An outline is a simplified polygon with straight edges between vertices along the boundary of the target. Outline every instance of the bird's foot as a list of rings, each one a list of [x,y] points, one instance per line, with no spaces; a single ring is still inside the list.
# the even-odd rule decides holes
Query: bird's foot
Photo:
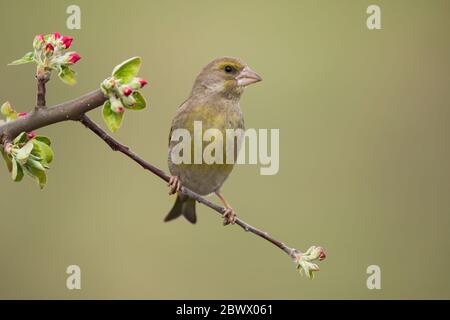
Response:
[[[176,176],[171,176],[169,180],[168,185],[170,189],[169,191],[169,195],[172,195],[178,192],[181,188],[181,183],[180,179]]]
[[[225,226],[231,224],[235,224],[237,217],[236,213],[233,208],[227,207],[229,208],[226,208],[224,213],[223,214],[224,222],[223,220],[223,225]]]

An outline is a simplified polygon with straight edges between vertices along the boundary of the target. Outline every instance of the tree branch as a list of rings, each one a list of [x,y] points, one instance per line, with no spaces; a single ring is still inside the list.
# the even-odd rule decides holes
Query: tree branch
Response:
[[[132,151],[126,146],[118,142],[91,120],[85,113],[102,105],[106,99],[99,89],[73,100],[45,109],[39,108],[33,112],[28,116],[0,125],[0,143],[13,140],[16,136],[22,132],[28,132],[60,122],[70,120],[79,121],[82,123],[110,146],[112,150],[121,152],[140,165],[168,183],[170,177],[165,172],[145,161]],[[282,250],[292,258],[295,258],[298,253],[296,249],[291,248],[272,237],[267,233],[252,226],[238,218],[235,223],[244,230],[250,232],[268,241]],[[214,210],[221,215],[225,212],[224,208],[210,201],[185,187],[179,191]]]
[[[170,176],[160,169],[147,162],[127,147],[113,138],[86,115],[87,112],[104,104],[107,99],[101,90],[96,90],[78,98],[49,108],[44,108],[45,102],[45,84],[48,80],[41,83],[38,78],[38,107],[27,116],[19,118],[13,121],[2,124],[0,122],[0,143],[6,149],[8,145],[7,141],[12,141],[16,136],[23,132],[28,132],[60,122],[70,120],[79,121],[109,145],[112,150],[120,152],[134,161],[163,180],[169,182]],[[306,252],[302,252],[285,244],[271,236],[266,232],[252,226],[238,217],[235,223],[245,231],[250,232],[268,241],[272,244],[280,249],[293,259],[300,271],[305,273],[310,278],[314,278],[313,271],[318,271],[319,267],[311,262],[317,259],[322,260],[326,257],[322,247],[311,246]],[[200,195],[185,187],[181,186],[180,192],[192,198],[217,212],[217,213],[223,217],[226,209],[208,200]]]
[[[37,94],[36,105],[35,110],[45,108],[46,104],[46,84],[49,80],[50,79],[48,74],[44,73],[39,73],[36,75],[37,83]]]
[[[127,156],[134,161],[139,164],[145,169],[148,170],[159,177],[164,181],[169,182],[170,177],[163,171],[142,159],[128,147],[120,143],[113,138],[86,115],[81,115],[80,122],[82,123],[110,146],[112,150],[120,152]],[[246,231],[251,232],[260,237],[267,240],[282,250],[294,259],[298,253],[298,250],[289,247],[282,242],[277,240],[269,235],[268,233],[260,230],[250,225],[241,219],[237,217],[236,224]],[[214,210],[222,216],[225,212],[226,209],[208,200],[187,188],[182,186],[180,192],[185,194],[199,202],[209,207]]]
[[[0,143],[1,143],[7,140],[13,140],[16,136],[22,132],[28,132],[50,125],[60,122],[70,120],[78,120],[85,113],[102,105],[106,100],[106,99],[100,89],[99,89],[73,100],[48,108],[35,110],[25,117],[21,117],[16,120],[0,125]]]

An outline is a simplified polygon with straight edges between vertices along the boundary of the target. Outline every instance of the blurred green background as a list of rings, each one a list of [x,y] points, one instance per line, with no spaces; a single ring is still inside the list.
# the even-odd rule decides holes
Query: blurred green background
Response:
[[[79,84],[70,88],[55,78],[48,85],[48,103],[52,105],[94,90],[116,64],[136,54],[143,57],[142,77],[150,81],[144,92],[151,106],[145,111],[127,113],[123,128],[114,136],[155,165],[167,170],[166,158],[169,124],[177,108],[189,94],[195,76],[207,62],[221,55],[241,56],[265,81],[248,89],[241,101],[247,128],[280,128],[280,172],[274,176],[259,176],[259,166],[238,166],[224,187],[225,195],[242,218],[303,251],[313,244],[325,246],[328,256],[314,282],[298,275],[290,258],[270,244],[235,227],[223,227],[218,216],[211,209],[198,205],[199,223],[193,226],[182,219],[164,225],[162,220],[174,202],[164,183],[121,155],[111,152],[105,144],[78,123],[61,123],[38,131],[51,137],[56,155],[49,176],[49,184],[42,192],[30,178],[19,184],[12,182],[5,166],[0,171],[0,298],[132,298],[167,299],[228,298],[241,299],[388,298],[450,298],[449,276],[450,178],[449,122],[450,118],[450,38],[449,1],[241,1],[2,1],[0,5],[0,32],[2,40],[0,55],[0,101],[9,100],[19,111],[28,111],[35,102],[34,66],[6,67],[8,63],[30,50],[34,34],[58,31],[75,37],[73,47],[83,58],[76,66]],[[366,26],[366,7],[371,4],[381,5],[383,30],[369,31]],[[74,263],[82,267],[82,290],[66,290],[66,267]],[[73,3],[81,7],[81,30],[66,30],[66,8]],[[381,290],[366,289],[366,268],[373,264],[381,266]],[[100,122],[100,109],[89,114]]]

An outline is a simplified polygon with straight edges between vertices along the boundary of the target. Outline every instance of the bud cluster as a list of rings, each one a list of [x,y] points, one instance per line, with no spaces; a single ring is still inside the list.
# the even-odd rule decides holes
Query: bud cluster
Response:
[[[308,278],[313,279],[314,277],[314,273],[320,270],[319,266],[315,263],[312,262],[316,260],[322,261],[327,257],[323,248],[319,246],[311,246],[307,251],[303,253],[296,251],[293,253],[294,261],[297,264],[297,268],[301,274],[304,273]]]
[[[73,38],[69,36],[63,36],[57,32],[52,33],[54,34],[41,35],[43,34],[36,35],[33,41],[33,51],[26,54],[20,59],[14,61],[9,65],[16,65],[34,62],[37,64],[37,73],[41,75],[44,74],[49,75],[52,70],[56,70],[62,81],[68,84],[75,84],[75,72],[70,67],[80,60],[80,55],[74,51],[68,51],[72,44]]]
[[[125,61],[114,68],[112,75],[103,81],[100,87],[104,95],[108,98],[103,107],[103,117],[109,129],[114,133],[121,125],[125,109],[134,110],[143,110],[146,106],[146,101],[142,94],[138,91],[147,85],[147,81],[137,76],[141,64],[141,60],[138,56]]]
[[[125,108],[131,109],[135,109],[137,103],[139,99],[138,94],[139,94],[138,90],[144,87],[148,82],[141,78],[136,77],[132,79],[129,83],[122,84],[122,81],[113,77],[108,77],[110,78],[105,79],[101,85],[101,88],[104,94],[108,97],[111,104],[111,108],[113,112],[119,113],[123,113],[125,110]]]
[[[33,131],[31,132],[23,132],[16,137],[13,141],[4,142],[0,150],[14,181],[21,181],[25,173],[34,178],[42,189],[46,185],[46,171],[49,167],[49,163],[53,160],[53,152],[50,146],[51,142],[47,137],[39,136]],[[5,102],[0,108],[1,113],[5,118],[7,123],[18,118],[30,116],[26,112],[17,113],[8,102]]]
[[[66,50],[70,48],[73,38],[68,36],[62,36],[57,31],[52,34],[46,35],[37,35],[33,42],[35,61],[44,68],[51,69],[57,68],[61,65],[71,65],[76,63],[81,57],[74,51],[67,52]]]

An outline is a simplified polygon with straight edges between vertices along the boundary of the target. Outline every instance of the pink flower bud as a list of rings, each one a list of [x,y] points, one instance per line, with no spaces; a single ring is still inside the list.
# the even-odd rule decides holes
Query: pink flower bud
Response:
[[[131,95],[133,91],[129,86],[125,86],[122,91],[123,95],[127,97]]]
[[[41,34],[37,35],[36,35],[34,40],[36,44],[37,43],[43,43],[45,40],[44,36]]]
[[[36,137],[36,135],[37,135],[35,131],[31,131],[33,132],[28,132],[27,135],[28,140],[30,140]]]
[[[144,79],[139,78],[138,81],[142,89],[146,84],[147,86],[148,82]]]
[[[323,248],[319,248],[321,249],[320,252],[319,257],[319,261],[321,261],[325,259],[326,257],[325,250],[324,252]]]
[[[29,113],[25,112],[20,112],[22,113],[18,113],[18,117],[23,117],[28,116]]]
[[[62,36],[61,39],[61,41],[65,48],[68,49],[71,45],[73,38],[68,36]]]
[[[71,52],[70,54],[69,52],[68,58],[68,62],[73,63],[75,63],[81,59],[81,57],[75,52]]]
[[[57,40],[60,38],[61,38],[61,36],[59,32],[54,32],[53,35],[54,39]]]
[[[54,51],[54,47],[51,43],[47,43],[45,47],[45,51],[48,52],[52,52]]]
[[[136,90],[143,88],[148,82],[145,80],[141,78],[133,78],[131,82],[127,84],[133,89]]]
[[[115,97],[111,97],[110,99],[111,105],[111,110],[116,113],[123,113],[125,110],[122,104],[121,100],[120,100]]]
[[[45,40],[43,35],[36,35],[33,42],[33,47],[37,50],[43,49],[42,48],[44,44]]]

